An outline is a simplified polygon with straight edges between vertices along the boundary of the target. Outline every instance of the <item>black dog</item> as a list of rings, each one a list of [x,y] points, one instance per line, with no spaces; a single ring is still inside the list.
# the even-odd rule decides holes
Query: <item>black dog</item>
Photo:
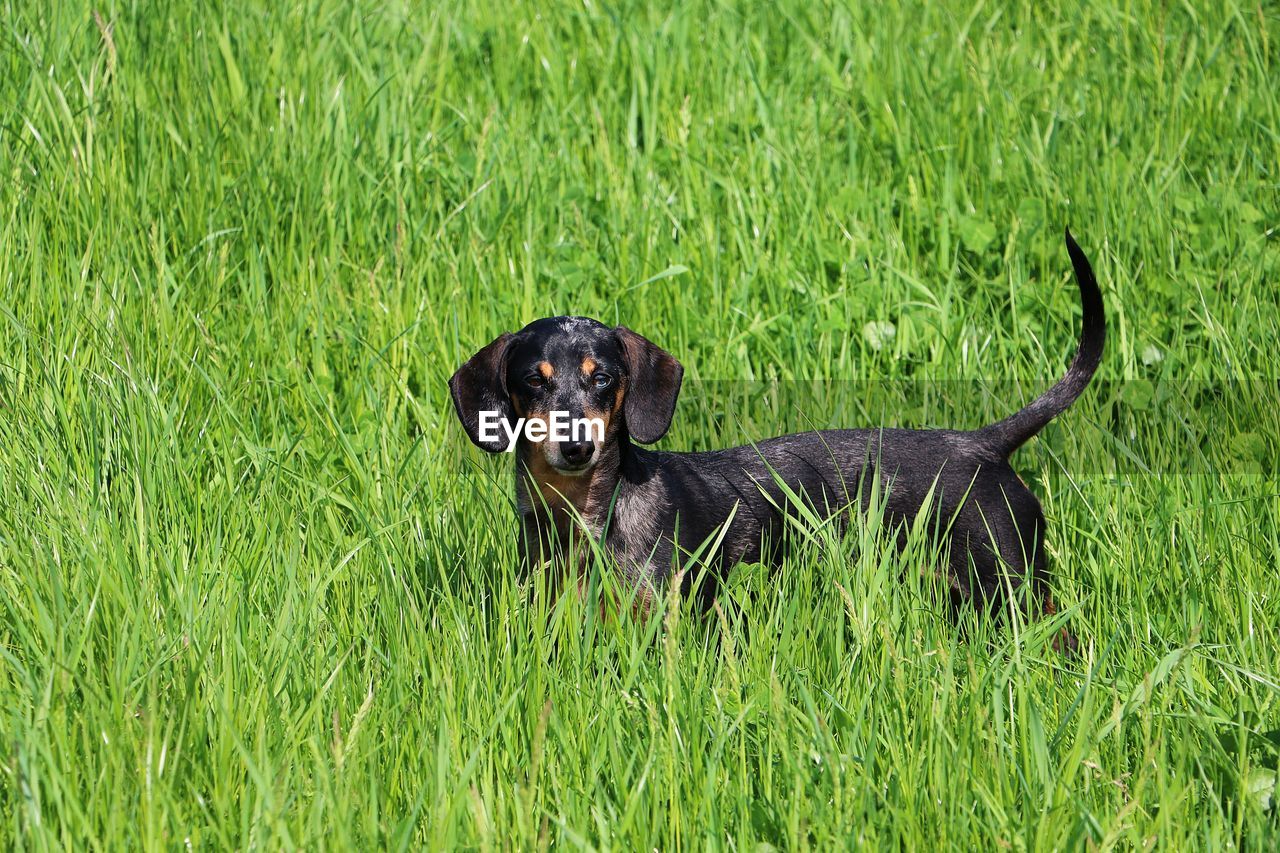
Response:
[[[1100,361],[1106,334],[1102,298],[1088,260],[1067,231],[1066,240],[1083,302],[1083,330],[1076,355],[1064,377],[1020,412],[976,431],[875,429],[817,431],[788,435],[726,450],[691,453],[652,451],[635,446],[659,441],[671,423],[684,371],[675,358],[633,331],[577,316],[537,320],[515,334],[502,334],[462,366],[449,381],[456,412],[472,441],[488,452],[507,450],[508,438],[482,433],[481,411],[507,420],[549,421],[552,411],[601,420],[604,435],[565,441],[517,439],[517,504],[523,525],[522,552],[527,569],[550,563],[561,573],[571,533],[581,529],[603,544],[637,586],[642,603],[705,542],[714,540],[728,520],[716,553],[702,556],[711,570],[701,592],[709,602],[717,580],[737,562],[778,563],[786,547],[787,515],[797,511],[777,479],[824,519],[848,509],[857,499],[865,509],[875,485],[882,496],[885,521],[901,543],[932,488],[929,516],[946,548],[947,581],[954,601],[993,607],[1030,577],[1032,596],[1019,600],[1030,615],[1054,613],[1047,585],[1041,504],[1009,465],[1009,455],[1073,403],[1088,384]],[[1066,631],[1059,639],[1072,649],[1076,642]]]

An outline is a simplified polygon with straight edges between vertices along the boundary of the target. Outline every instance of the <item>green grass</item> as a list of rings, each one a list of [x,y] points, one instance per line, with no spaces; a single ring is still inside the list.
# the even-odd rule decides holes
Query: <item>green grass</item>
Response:
[[[1280,333],[1280,15],[1273,3],[929,4],[922,6],[684,3],[672,10],[588,0],[551,7],[303,0],[263,5],[9,0],[0,11],[0,839],[24,848],[704,847],[1263,848],[1277,844],[1275,773],[1280,725],[1280,420],[1276,360]],[[974,426],[1014,408],[1062,371],[1077,336],[1078,304],[1060,231],[1068,224],[1095,260],[1112,330],[1098,385],[1015,460],[1044,501],[1060,598],[1088,653],[1064,666],[1047,647],[1053,625],[952,625],[918,572],[928,555],[888,553],[869,540],[806,547],[773,577],[747,566],[730,583],[748,629],[667,606],[650,621],[590,618],[590,603],[528,596],[515,577],[510,458],[484,458],[461,438],[444,380],[483,343],[538,316],[578,312],[639,329],[682,359],[689,379],[666,449],[704,449],[821,423]]]

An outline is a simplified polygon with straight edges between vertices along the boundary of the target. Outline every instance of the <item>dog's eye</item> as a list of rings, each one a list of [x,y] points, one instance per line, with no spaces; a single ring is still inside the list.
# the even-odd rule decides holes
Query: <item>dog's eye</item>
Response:
[[[612,383],[613,379],[610,375],[603,373],[596,373],[593,377],[593,383],[596,389],[604,389],[609,387]]]
[[[546,382],[545,378],[538,374],[532,374],[525,377],[524,381],[527,386],[536,389],[542,388]]]

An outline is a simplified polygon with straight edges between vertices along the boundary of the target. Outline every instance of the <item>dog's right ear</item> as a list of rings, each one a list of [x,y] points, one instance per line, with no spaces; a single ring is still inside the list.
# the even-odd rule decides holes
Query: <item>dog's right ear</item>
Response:
[[[501,420],[514,423],[515,415],[506,386],[506,356],[516,335],[504,333],[482,349],[456,371],[448,382],[457,415],[472,442],[482,449],[493,453],[505,451],[509,445],[505,432],[499,427],[495,438],[483,439],[480,428],[480,412],[495,411]]]

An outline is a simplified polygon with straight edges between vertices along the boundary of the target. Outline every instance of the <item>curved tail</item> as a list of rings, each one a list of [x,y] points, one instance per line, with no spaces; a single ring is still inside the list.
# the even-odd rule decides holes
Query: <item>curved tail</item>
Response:
[[[1065,238],[1080,292],[1083,316],[1082,331],[1077,351],[1065,375],[1049,389],[1020,411],[1000,421],[978,430],[976,435],[1007,456],[1040,431],[1055,417],[1063,412],[1078,398],[1093,376],[1101,360],[1106,334],[1106,327],[1102,297],[1089,261],[1067,229]]]

